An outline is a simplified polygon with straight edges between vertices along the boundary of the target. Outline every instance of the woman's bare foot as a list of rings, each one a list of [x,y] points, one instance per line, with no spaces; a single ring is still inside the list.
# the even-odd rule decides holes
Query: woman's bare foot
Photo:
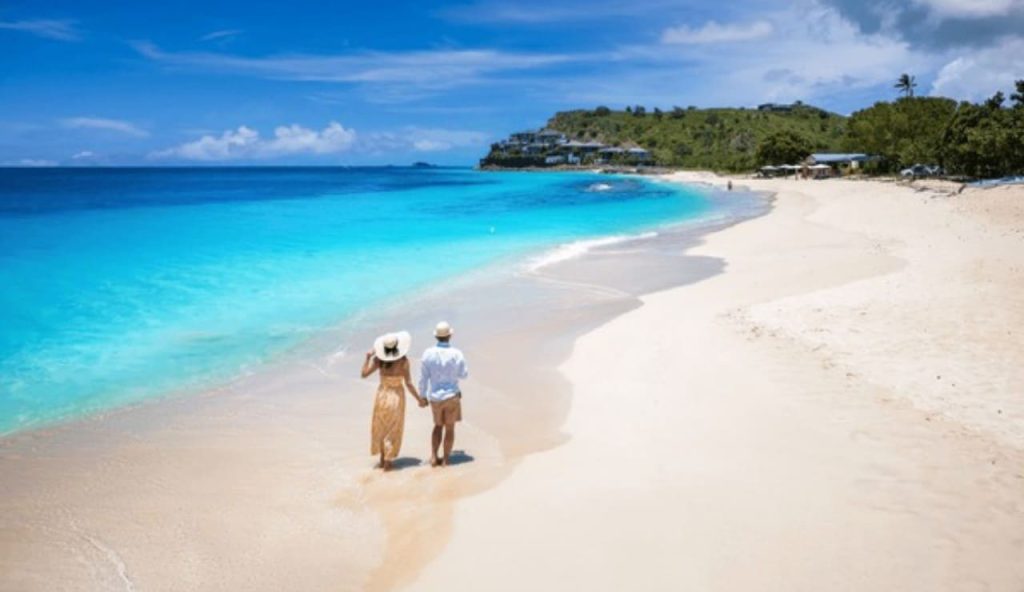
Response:
[[[386,471],[391,471],[393,467],[393,463],[389,460],[385,460],[384,462],[383,460],[382,467],[383,471],[388,472]]]
[[[430,460],[430,464],[432,467],[436,467],[440,466],[441,463],[437,457],[432,456]]]

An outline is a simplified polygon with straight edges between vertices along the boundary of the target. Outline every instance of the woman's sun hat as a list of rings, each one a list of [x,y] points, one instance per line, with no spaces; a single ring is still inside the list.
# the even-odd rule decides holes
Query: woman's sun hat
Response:
[[[455,332],[449,323],[444,321],[440,321],[436,326],[434,332],[434,336],[438,338],[445,338],[450,337]]]
[[[388,362],[398,360],[407,355],[411,346],[411,335],[405,331],[390,333],[377,337],[374,343],[374,349],[375,357],[381,361]]]

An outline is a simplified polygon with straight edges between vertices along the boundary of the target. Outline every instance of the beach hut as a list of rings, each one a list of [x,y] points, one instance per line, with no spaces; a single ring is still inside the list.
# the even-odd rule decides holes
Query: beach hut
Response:
[[[824,164],[836,169],[843,168],[847,168],[851,170],[856,170],[863,164],[871,160],[872,157],[863,153],[813,153],[806,159],[805,163],[811,167]]]
[[[827,164],[816,164],[808,167],[811,177],[815,179],[821,179],[833,176],[833,170],[831,166]]]

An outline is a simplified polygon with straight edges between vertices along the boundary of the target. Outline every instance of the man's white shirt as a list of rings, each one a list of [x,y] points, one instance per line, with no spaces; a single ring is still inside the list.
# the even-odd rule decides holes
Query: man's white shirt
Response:
[[[439,402],[447,400],[459,394],[459,380],[468,378],[468,372],[463,352],[447,343],[438,343],[438,345],[428,348],[423,354],[421,362],[419,389],[422,396],[433,402]]]

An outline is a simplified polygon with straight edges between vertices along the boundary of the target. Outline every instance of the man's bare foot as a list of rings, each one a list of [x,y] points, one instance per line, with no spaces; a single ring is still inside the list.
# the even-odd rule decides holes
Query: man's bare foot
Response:
[[[437,457],[431,457],[430,461],[430,465],[433,467],[439,467],[441,463]]]
[[[393,467],[393,465],[391,461],[385,461],[382,463],[382,467],[383,471],[388,472],[386,471],[391,471]]]
[[[450,462],[448,457],[444,457],[442,461],[441,462],[442,466],[446,466],[445,467],[449,466]]]

